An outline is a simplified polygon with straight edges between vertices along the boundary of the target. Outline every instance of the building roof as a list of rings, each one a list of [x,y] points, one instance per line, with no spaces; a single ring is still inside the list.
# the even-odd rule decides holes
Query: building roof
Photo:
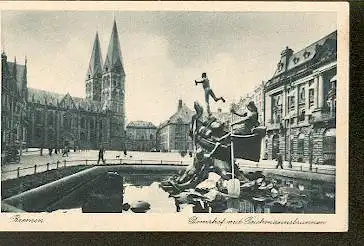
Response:
[[[48,105],[50,104],[55,106],[58,105],[59,101],[64,97],[64,95],[57,93],[47,91],[38,89],[30,88],[28,88],[28,102],[33,102],[38,103],[44,105]]]
[[[106,57],[104,67],[104,72],[108,67],[109,71],[116,70],[122,74],[125,75],[124,68],[123,68],[121,52],[119,39],[118,34],[118,32],[115,20],[114,21],[114,22],[111,36]]]
[[[162,123],[161,123],[159,127],[161,128],[167,125],[172,124],[187,124],[191,123],[192,116],[193,116],[195,112],[190,109],[187,105],[180,100],[179,105],[179,106],[176,113],[175,113],[166,121]]]
[[[102,74],[102,58],[100,44],[98,33],[96,33],[96,35],[94,43],[90,60],[88,70],[86,76],[86,80],[93,77],[98,74]]]
[[[102,110],[100,102],[77,97],[72,97],[68,92],[66,95],[33,88],[28,88],[28,102],[38,103],[42,105],[62,106],[61,104],[65,102],[68,106],[69,105],[71,109],[73,105],[77,109],[81,109],[86,111],[101,112]]]
[[[281,74],[286,71],[290,70],[301,65],[310,61],[315,57],[319,50],[324,44],[330,40],[337,40],[337,31],[335,31],[315,42],[301,50],[291,55],[288,61],[287,68],[288,69],[279,69],[277,68],[273,77],[274,77]],[[279,63],[285,65],[284,57],[282,57]]]
[[[140,128],[156,128],[156,127],[153,123],[146,121],[131,121],[127,126],[127,127]]]

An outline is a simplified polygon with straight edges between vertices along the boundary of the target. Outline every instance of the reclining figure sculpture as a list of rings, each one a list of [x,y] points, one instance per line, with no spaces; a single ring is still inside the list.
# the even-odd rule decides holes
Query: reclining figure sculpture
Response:
[[[195,113],[192,117],[190,136],[193,140],[194,144],[197,148],[194,152],[194,159],[192,164],[186,168],[183,174],[179,177],[171,178],[162,182],[162,186],[168,190],[173,190],[177,193],[189,188],[193,188],[202,181],[206,179],[209,172],[214,172],[220,176],[223,180],[228,180],[234,178],[238,178],[241,180],[246,180],[243,173],[238,171],[234,173],[236,177],[232,177],[231,154],[231,143],[234,142],[234,157],[254,161],[259,161],[260,156],[261,140],[265,134],[265,128],[260,127],[256,124],[252,124],[252,129],[247,131],[245,123],[244,126],[244,132],[241,131],[241,127],[238,131],[229,132],[227,124],[210,115],[204,119],[202,106],[197,101],[194,104]],[[243,135],[234,133],[239,131],[246,134]],[[238,166],[235,164],[234,170],[239,170]],[[231,124],[237,124],[235,122]],[[169,185],[170,189],[167,188]]]

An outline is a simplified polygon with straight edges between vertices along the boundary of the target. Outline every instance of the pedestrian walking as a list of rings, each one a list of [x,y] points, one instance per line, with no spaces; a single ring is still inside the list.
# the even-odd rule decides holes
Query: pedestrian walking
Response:
[[[67,146],[65,146],[63,150],[62,158],[63,157],[66,155],[68,158],[68,153],[69,151]]]
[[[277,161],[276,170],[279,166],[282,170],[283,168],[283,158],[281,153],[279,151],[277,154]]]
[[[99,164],[99,163],[101,159],[104,165],[105,163],[104,156],[105,150],[103,146],[101,144],[100,147],[99,151],[97,164]]]

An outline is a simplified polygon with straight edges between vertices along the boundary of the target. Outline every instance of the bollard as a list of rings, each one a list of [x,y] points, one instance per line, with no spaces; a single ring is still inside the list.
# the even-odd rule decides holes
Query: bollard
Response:
[[[49,165],[51,164],[47,163],[46,165],[47,167],[47,171],[49,171]]]
[[[318,167],[316,167],[316,174],[318,171]]]
[[[37,165],[34,165],[34,174],[36,174]]]
[[[68,161],[64,160],[64,167],[66,167],[66,162]]]
[[[58,166],[59,166],[60,162],[58,159],[56,163],[57,165]]]
[[[120,159],[120,164],[122,164],[122,159],[120,157],[119,161]]]
[[[21,177],[20,176],[20,167],[17,167],[17,178]]]
[[[256,164],[256,167],[258,167],[258,161]]]
[[[182,166],[182,162],[181,160],[181,164]]]
[[[59,161],[57,161],[56,165],[56,169],[60,168],[59,167]]]
[[[162,165],[162,160],[160,162]]]
[[[140,160],[140,164],[142,164],[142,160]]]
[[[86,158],[85,162],[87,166],[88,164],[88,160]]]
[[[300,169],[301,172],[303,169],[301,164]]]

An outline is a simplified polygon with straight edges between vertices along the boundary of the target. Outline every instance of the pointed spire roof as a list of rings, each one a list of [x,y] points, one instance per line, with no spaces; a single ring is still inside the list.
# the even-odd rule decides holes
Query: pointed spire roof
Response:
[[[106,57],[104,67],[104,71],[105,71],[107,67],[108,71],[113,70],[122,73],[120,74],[125,74],[122,62],[122,59],[120,45],[117,27],[115,19],[114,22],[111,36],[108,48],[107,56]]]
[[[100,44],[100,43],[97,31],[96,34],[94,43],[90,60],[89,65],[88,71],[86,77],[86,81],[89,77],[91,78],[95,76],[98,73],[102,74],[102,58]]]

